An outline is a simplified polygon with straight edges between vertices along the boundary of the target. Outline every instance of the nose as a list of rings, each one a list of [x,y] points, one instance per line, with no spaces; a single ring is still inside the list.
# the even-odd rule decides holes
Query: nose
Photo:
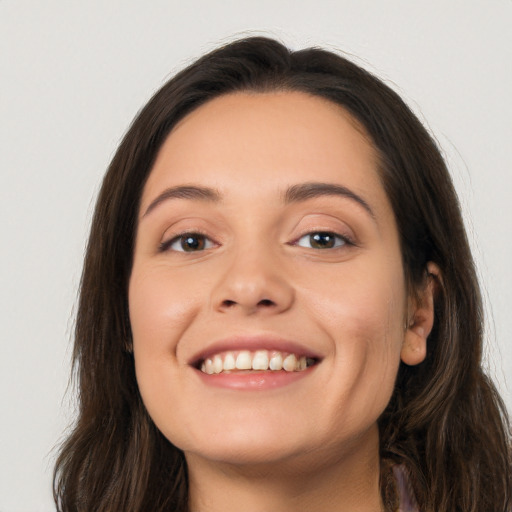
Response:
[[[246,315],[263,314],[275,314],[285,312],[292,306],[295,296],[294,289],[277,261],[268,255],[248,251],[243,254],[237,254],[214,288],[212,298],[214,308],[218,311],[224,313],[237,311]]]

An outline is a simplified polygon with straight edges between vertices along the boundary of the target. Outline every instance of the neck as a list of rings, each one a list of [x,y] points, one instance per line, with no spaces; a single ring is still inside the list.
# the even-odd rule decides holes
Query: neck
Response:
[[[379,486],[380,466],[378,450],[378,432],[372,432],[368,434],[375,437],[376,443],[364,443],[335,457],[332,452],[309,454],[269,463],[264,463],[239,465],[207,460],[195,454],[187,454],[189,482],[190,512],[231,512],[243,510],[247,512],[258,512],[270,510],[282,512],[307,512],[319,510],[323,512],[374,512],[383,510]]]

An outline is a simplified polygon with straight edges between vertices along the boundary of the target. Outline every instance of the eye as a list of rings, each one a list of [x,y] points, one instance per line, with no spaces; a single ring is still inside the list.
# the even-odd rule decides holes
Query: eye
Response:
[[[313,232],[305,235],[298,239],[294,244],[299,246],[316,249],[331,249],[341,247],[345,245],[350,245],[351,243],[346,237],[332,232]]]
[[[214,242],[204,235],[199,233],[184,233],[168,241],[161,244],[160,249],[162,251],[170,250],[180,252],[196,252],[205,250],[214,247]]]

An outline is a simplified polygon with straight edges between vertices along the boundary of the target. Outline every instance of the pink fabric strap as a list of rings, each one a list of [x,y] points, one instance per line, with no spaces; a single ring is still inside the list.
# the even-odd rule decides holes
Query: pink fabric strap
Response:
[[[396,480],[400,506],[398,512],[420,512],[414,494],[408,475],[407,471],[403,465],[393,466],[394,475]]]

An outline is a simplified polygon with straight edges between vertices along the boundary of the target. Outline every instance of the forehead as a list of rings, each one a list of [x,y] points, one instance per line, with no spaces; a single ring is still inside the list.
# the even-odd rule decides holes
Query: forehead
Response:
[[[379,179],[377,153],[364,130],[354,118],[342,107],[324,99],[299,92],[244,93],[225,95],[212,100],[190,113],[175,126],[161,148],[144,190],[142,208],[157,194],[167,187],[190,183],[199,184],[218,189],[222,192],[232,189],[250,199],[259,193],[270,194],[302,182],[318,181],[349,186],[357,193],[380,196],[384,193]]]

